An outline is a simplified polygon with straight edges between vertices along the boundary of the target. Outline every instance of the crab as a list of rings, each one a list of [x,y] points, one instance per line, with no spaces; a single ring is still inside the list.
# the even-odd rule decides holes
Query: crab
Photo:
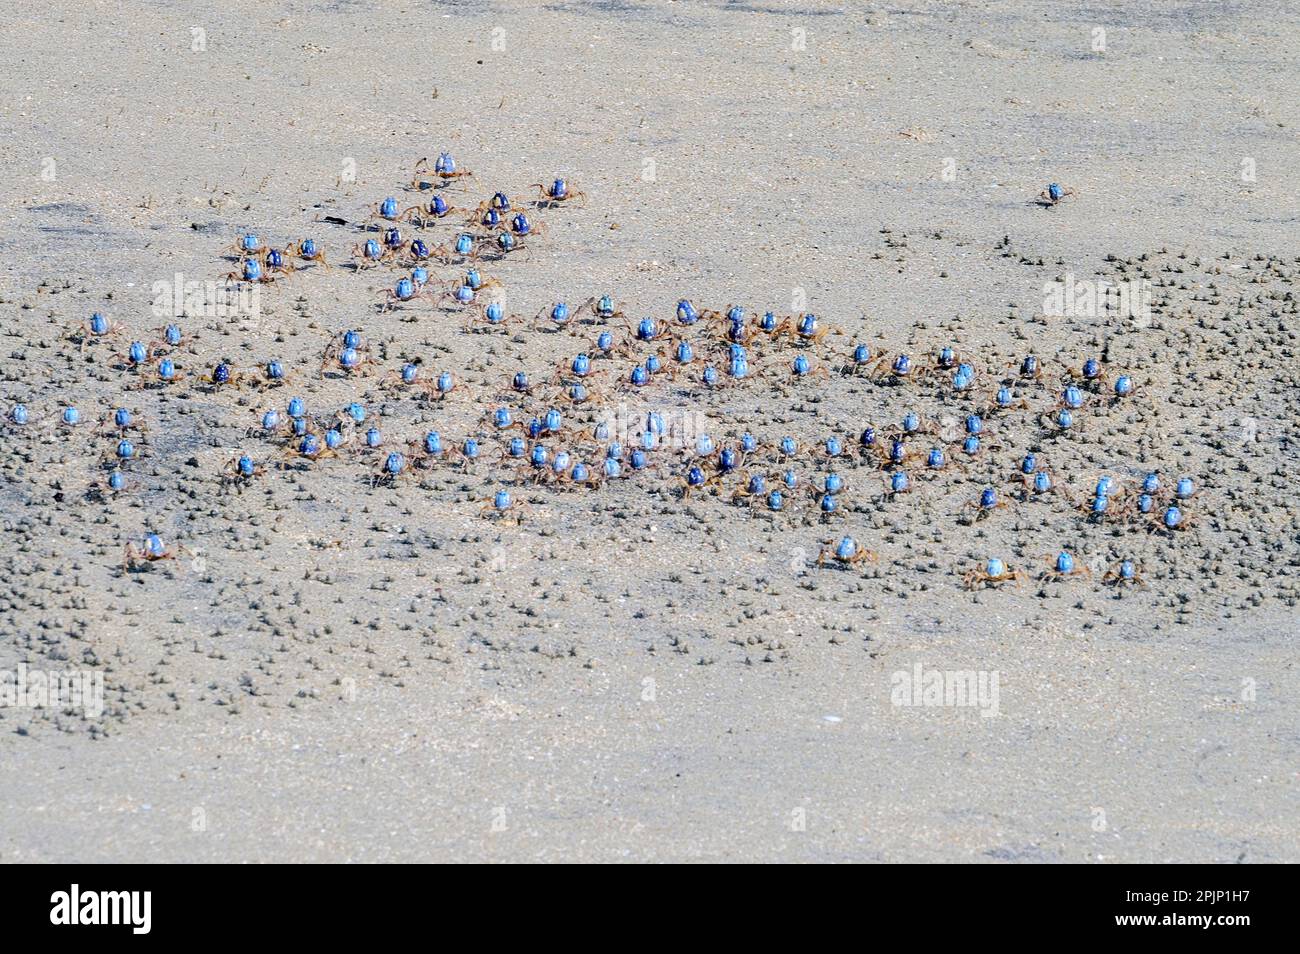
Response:
[[[67,334],[66,339],[78,345],[79,351],[84,351],[87,345],[94,340],[103,339],[121,334],[122,326],[114,320],[100,313],[96,312],[88,319],[81,322]]]
[[[380,486],[395,487],[399,481],[410,478],[412,474],[406,456],[397,450],[386,453],[369,477],[369,483],[372,488]]]
[[[400,250],[391,246],[386,246],[377,239],[372,238],[353,246],[351,252],[354,260],[353,267],[357,270],[366,269],[399,257]]]
[[[879,558],[875,552],[858,545],[852,537],[844,536],[833,547],[830,540],[825,541],[826,545],[821,550],[816,562],[819,567],[832,563],[840,566],[851,567],[866,562],[877,563]]]
[[[578,308],[575,313],[575,318],[581,317],[585,313],[589,313],[592,319],[607,321],[621,322],[626,321],[626,316],[622,309],[623,303],[616,303],[611,295],[603,295],[601,296],[594,296]]]
[[[507,490],[498,490],[492,498],[482,502],[479,513],[484,519],[511,520],[517,524],[521,524],[525,515],[531,514],[531,507],[526,503],[513,499]]]
[[[308,238],[291,243],[285,251],[288,256],[310,262],[315,262],[327,268],[329,267],[324,251],[315,240]]]
[[[898,384],[911,381],[924,382],[929,376],[932,370],[927,365],[917,362],[908,353],[900,352],[891,356],[887,353],[881,353],[868,373],[870,380],[879,383]]]
[[[995,511],[1008,506],[1008,501],[999,498],[995,490],[987,486],[978,496],[967,501],[964,505],[964,509],[973,509],[972,521],[978,521],[983,519]]]
[[[780,379],[785,384],[792,384],[802,380],[812,380],[818,378],[828,378],[830,374],[829,370],[823,365],[813,363],[804,354],[799,354],[783,373],[779,369],[775,369],[777,373],[782,375]]]
[[[427,203],[410,206],[399,213],[397,221],[407,222],[419,229],[424,229],[429,227],[437,221],[457,212],[466,211],[446,202],[442,195],[437,195]]]
[[[1061,202],[1064,198],[1077,195],[1076,189],[1062,186],[1057,183],[1051,183],[1038,195],[1037,202],[1045,207],[1052,207]]]
[[[1054,558],[1047,558],[1051,563],[1050,567],[1042,573],[1041,580],[1046,581],[1061,582],[1071,578],[1082,577],[1091,578],[1091,571],[1088,567],[1076,565],[1074,558],[1070,553],[1063,551]]]
[[[507,312],[499,301],[476,304],[464,311],[465,317],[464,331],[469,332],[478,332],[492,329],[507,330],[513,325],[522,324],[526,319],[519,315]]]
[[[747,473],[743,484],[734,490],[731,496],[731,501],[738,505],[749,505],[757,501],[762,502],[766,497],[769,491],[768,482],[769,476],[762,473]]]
[[[990,558],[984,567],[974,569],[964,575],[963,582],[967,589],[973,590],[986,586],[996,586],[1010,582],[1019,586],[1027,576],[1024,571],[1010,568],[997,558]]]
[[[796,319],[784,321],[778,330],[789,336],[789,339],[810,345],[815,345],[828,335],[833,334],[839,336],[844,335],[844,331],[836,326],[822,324],[820,319],[816,315],[809,313],[802,313]]]
[[[186,376],[185,372],[169,358],[163,357],[155,362],[143,365],[138,370],[137,379],[128,387],[132,390],[155,389],[183,380]]]
[[[1102,582],[1107,585],[1116,586],[1122,586],[1131,585],[1143,588],[1148,586],[1139,568],[1130,560],[1125,559],[1118,563],[1103,575]]]
[[[455,161],[449,153],[443,151],[435,160],[432,169],[428,168],[429,158],[424,156],[415,163],[413,172],[412,187],[421,190],[432,187],[435,182],[427,177],[431,175],[443,183],[466,177],[471,177],[475,174],[469,169],[458,169]]]
[[[239,269],[228,273],[225,279],[226,283],[269,284],[276,282],[276,273],[285,274],[285,269],[264,268],[262,261],[258,258],[242,258]]]
[[[265,472],[265,467],[255,463],[248,455],[241,455],[230,460],[222,467],[221,480],[224,486],[232,486],[240,490],[249,485],[253,479],[262,476]]]
[[[535,204],[540,208],[563,204],[579,198],[584,206],[587,198],[584,192],[572,189],[565,178],[557,178],[548,184],[537,183],[531,186],[539,191],[539,198]]]
[[[157,534],[148,533],[139,542],[131,541],[124,546],[123,569],[129,571],[134,571],[160,561],[174,559],[181,553],[190,552],[179,545],[174,548],[168,547]]]

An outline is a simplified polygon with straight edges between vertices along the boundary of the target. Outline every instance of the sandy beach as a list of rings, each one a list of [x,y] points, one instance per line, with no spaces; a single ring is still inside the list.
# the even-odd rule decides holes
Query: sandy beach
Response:
[[[892,3],[480,2],[92,3],[17,1],[0,10],[0,330],[1,674],[75,672],[96,689],[94,706],[0,702],[0,861],[267,861],[1276,863],[1300,860],[1297,622],[1300,508],[1290,490],[1300,416],[1295,73],[1300,14],[1283,4]],[[594,487],[508,456],[512,435],[599,472],[616,439],[622,472]],[[393,301],[415,265],[396,250],[371,267],[363,244],[393,227],[432,246],[423,293]],[[248,234],[277,251],[312,237],[329,265],[292,255],[271,282],[244,283],[239,241]],[[498,190],[533,225],[508,254],[481,218]],[[321,440],[337,425],[339,454],[303,459],[289,399]],[[520,424],[557,408],[564,427],[540,438],[491,424],[501,406]],[[728,309],[742,308],[748,376],[728,375]],[[379,203],[425,210],[436,195],[453,207],[445,220],[387,222]],[[472,177],[418,180],[416,161],[445,153]],[[590,397],[571,402],[577,354],[591,355]],[[656,416],[668,424],[639,470],[631,460]],[[470,269],[487,282],[468,305],[454,300]],[[345,331],[359,333],[356,370],[340,365]],[[706,313],[696,325],[678,322],[680,299]],[[668,368],[632,382],[652,354]],[[580,306],[608,294],[616,315]],[[559,177],[575,198],[545,201]]]

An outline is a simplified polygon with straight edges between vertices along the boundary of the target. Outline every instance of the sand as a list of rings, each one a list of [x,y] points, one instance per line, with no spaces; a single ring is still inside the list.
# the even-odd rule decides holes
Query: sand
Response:
[[[9,861],[270,861],[275,860],[1276,862],[1297,860],[1296,573],[1300,519],[1285,476],[1294,469],[1296,340],[1295,13],[1283,7],[1168,4],[1088,11],[1056,3],[860,7],[770,4],[337,4],[92,6],[54,2],[0,11],[2,301],[5,410],[23,402],[35,420],[1,432],[0,670],[72,668],[104,677],[103,713],[0,706],[0,857]],[[443,462],[374,487],[380,453],[293,464],[284,442],[255,433],[262,413],[300,395],[321,420],[357,399],[393,447],[437,429],[451,445],[480,430],[484,410],[508,402],[523,419],[560,399],[507,395],[511,374],[549,380],[602,326],[546,329],[537,312],[604,293],[671,328],[675,303],[816,315],[834,332],[814,344],[752,342],[750,382],[708,391],[685,375],[632,390],[627,356],[608,360],[599,402],[563,412],[577,434],[548,442],[597,465],[593,423],[660,412],[734,446],[745,431],[761,443],[738,472],[845,478],[838,516],[823,520],[806,492],[778,516],[732,501],[737,473],[681,499],[685,457],[661,447],[648,471],[595,489],[533,485],[497,460],[501,437],[468,469]],[[586,201],[532,210],[545,231],[504,261],[479,262],[521,324],[466,334],[464,309],[421,299],[380,311],[384,294],[409,267],[351,268],[362,224],[386,195],[406,206],[429,197],[408,187],[416,160],[446,150],[476,175],[439,191],[459,207],[564,175]],[[185,316],[178,384],[146,388],[120,355],[171,319],[154,302],[176,282],[218,281],[240,264],[229,247],[250,230],[277,247],[313,235],[331,260],[260,288],[256,314]],[[913,493],[886,498],[889,468],[859,454],[829,463],[821,443],[897,426],[909,410],[935,429],[908,447],[944,446],[951,462],[939,475],[909,461]],[[1128,488],[1159,471],[1161,510],[1180,475],[1196,481],[1187,529],[1168,533],[1137,518],[1091,521],[1079,509],[1102,474]],[[956,394],[944,374],[915,385],[840,373],[856,343],[928,364],[945,345],[977,368],[976,386]],[[920,670],[997,679],[996,706],[897,704]],[[1044,306],[1056,283],[1111,282],[1150,294],[1137,314],[1094,313],[1081,296],[1060,316]],[[124,492],[96,494],[117,438],[98,421],[123,404],[146,426]],[[1110,381],[1086,386],[1078,426],[1063,434],[1048,419],[1069,373],[1104,355]],[[221,360],[252,370],[277,358],[296,376],[284,387],[211,388],[200,381]],[[459,376],[457,391],[435,403],[381,382],[409,360]],[[989,412],[981,455],[961,464],[962,422],[1006,380],[1028,407]],[[323,351],[344,329],[359,329],[376,364],[355,377],[322,368]],[[1022,501],[1015,470],[1032,449],[1062,493]],[[879,555],[873,564],[817,566],[823,546],[847,534]],[[157,531],[178,557],[124,572],[124,548]],[[1026,579],[970,592],[962,578],[997,555]],[[482,518],[481,504],[503,485],[530,508],[521,523]],[[267,468],[245,488],[222,484],[222,467],[244,452]],[[76,329],[98,310],[122,331],[82,347]],[[1042,578],[1063,548],[1092,577]],[[1104,578],[1130,558],[1146,586],[1109,586]],[[1008,505],[978,519],[968,503],[988,486]],[[1019,359],[1032,352],[1045,364],[1041,381],[1018,380]],[[796,354],[830,373],[788,381]],[[1050,181],[1074,191],[1052,207],[1034,200]],[[86,420],[73,430],[56,421],[70,402]],[[684,331],[704,354],[712,347],[703,324]],[[1130,398],[1110,397],[1120,373],[1138,385]],[[788,434],[804,449],[790,462],[775,447]],[[465,268],[431,264],[440,281]]]

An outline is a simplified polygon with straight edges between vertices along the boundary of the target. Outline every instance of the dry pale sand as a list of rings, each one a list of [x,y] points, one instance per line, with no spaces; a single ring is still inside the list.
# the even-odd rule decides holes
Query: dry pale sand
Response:
[[[4,411],[22,402],[35,420],[0,431],[0,670],[73,668],[104,673],[103,715],[0,706],[0,857],[7,861],[624,860],[1281,862],[1300,859],[1295,636],[1300,513],[1290,489],[1297,415],[1297,12],[1282,4],[820,3],[445,3],[119,4],[20,0],[0,9],[0,318]],[[404,268],[351,269],[360,223],[386,195],[408,206],[429,196],[408,188],[415,160],[448,149],[476,176],[441,192],[461,206],[565,174],[587,203],[529,213],[546,228],[525,253],[479,264],[518,315],[608,292],[634,317],[672,322],[674,302],[817,314],[841,332],[811,346],[752,345],[752,383],[709,392],[683,377],[635,392],[623,383],[632,359],[606,360],[608,398],[564,414],[582,432],[613,409],[692,417],[721,444],[751,432],[762,444],[742,471],[845,477],[840,516],[824,522],[805,493],[779,518],[731,502],[737,475],[682,501],[673,482],[686,462],[664,448],[651,471],[592,490],[527,486],[497,460],[427,467],[392,487],[370,487],[378,454],[280,468],[283,446],[251,432],[264,410],[299,394],[319,419],[360,400],[394,446],[436,429],[453,445],[480,431],[485,408],[508,400],[524,419],[556,399],[501,397],[515,370],[542,381],[595,337],[594,325],[465,334],[463,310],[421,299],[382,313],[377,306]],[[185,316],[178,385],[142,387],[119,355],[167,321],[153,312],[155,282],[219,280],[239,264],[228,248],[246,230],[279,247],[310,234],[333,260],[262,288],[255,319]],[[960,422],[1007,379],[1029,407],[991,414],[982,456],[933,476],[912,461],[916,492],[882,500],[887,469],[859,456],[828,462],[817,448],[916,412],[938,430],[911,443],[960,458]],[[1151,533],[1138,520],[1090,522],[1073,506],[1103,473],[1127,486],[1149,470],[1196,479],[1191,530]],[[855,342],[926,361],[948,344],[981,372],[971,393],[838,374]],[[1148,283],[1153,307],[1145,317],[1043,317],[1044,284],[1064,278]],[[972,707],[895,705],[895,675],[922,669],[998,674],[997,717]],[[1080,428],[1063,435],[1046,421],[1066,372],[1094,354],[1139,384],[1126,402],[1088,390]],[[115,440],[97,421],[122,404],[149,428],[122,494],[95,496]],[[219,360],[254,369],[275,357],[297,374],[286,388],[209,389],[200,380]],[[441,404],[381,385],[384,374],[413,358],[462,382]],[[318,374],[330,338],[355,327],[380,365],[357,378]],[[1015,467],[1033,448],[1069,497],[1017,500]],[[1023,585],[967,592],[961,577],[993,555],[1026,572]],[[817,567],[822,542],[849,533],[881,558],[856,568]],[[151,529],[185,554],[123,573],[123,547]],[[480,518],[479,503],[505,484],[532,509],[521,526]],[[221,467],[242,450],[269,466],[242,493],[221,484]],[[1045,558],[1065,547],[1094,577],[1044,582]],[[81,349],[74,331],[95,310],[111,316],[122,333]],[[1125,557],[1141,566],[1146,588],[1108,587],[1102,577]],[[965,504],[988,485],[1012,505],[977,521]],[[835,374],[790,384],[786,368],[798,353]],[[1015,381],[1014,363],[1032,351],[1049,367],[1041,382]],[[1033,202],[1051,180],[1076,191],[1053,209]],[[791,463],[773,447],[787,433],[808,448]],[[71,402],[88,422],[70,430],[55,421]],[[577,455],[600,460],[586,437],[565,437]]]

